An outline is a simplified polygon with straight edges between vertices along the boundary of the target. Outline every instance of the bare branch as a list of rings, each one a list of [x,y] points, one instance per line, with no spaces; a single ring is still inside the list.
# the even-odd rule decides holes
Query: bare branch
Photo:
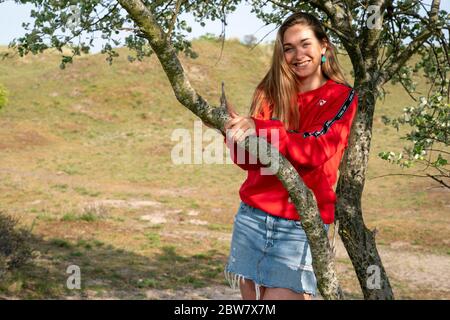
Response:
[[[380,73],[378,84],[382,85],[389,81],[392,77],[392,75],[396,74],[403,65],[410,59],[412,55],[416,53],[419,48],[424,44],[429,37],[436,33],[435,27],[438,17],[438,12],[440,4],[440,0],[433,0],[430,12],[429,11],[428,27],[421,32],[418,36],[414,38],[402,52],[395,58],[391,59],[391,63],[386,65],[384,69]]]
[[[277,26],[271,30],[264,35],[255,45],[250,48],[250,51],[256,48],[269,34],[276,30],[279,26]]]
[[[223,55],[224,48],[225,44],[226,28],[226,17],[225,8],[225,4],[223,4],[221,10],[222,10],[221,25],[222,28],[220,38],[222,39],[221,44],[221,48],[220,55],[215,65],[217,65],[220,61]]]
[[[267,1],[273,4],[273,5],[294,13],[295,12],[298,10],[295,7],[289,6],[285,4],[278,1],[270,0]]]
[[[333,11],[328,10],[326,1],[304,0],[303,2],[310,4],[311,6],[316,8],[319,9],[325,13],[331,18]],[[342,32],[337,28],[334,26],[324,22],[321,23],[328,29],[331,30],[335,33],[342,39],[346,41],[350,41],[350,40],[349,36]],[[292,6],[290,6],[275,0],[269,0],[268,2],[272,3],[273,5],[281,8],[288,11],[294,12],[298,11],[298,9]],[[336,18],[335,21],[337,21]]]
[[[431,151],[443,153],[448,154],[450,155],[450,152],[444,151],[445,150],[430,149],[424,149],[427,151]]]
[[[184,0],[177,0],[175,7],[175,10],[172,16],[171,22],[169,28],[167,32],[167,38],[169,42],[170,40],[171,35],[176,23],[177,18],[179,14],[181,5]]]
[[[406,176],[415,177],[426,178],[430,178],[436,181],[440,184],[450,189],[450,185],[443,181],[444,180],[439,179],[439,177],[444,177],[449,178],[449,176],[443,175],[434,175],[428,174],[424,175],[406,174],[385,174],[387,175],[383,175],[370,178],[369,180],[372,180],[385,177],[392,176]]]
[[[438,182],[446,187],[450,189],[450,185],[446,184],[443,180],[438,179],[437,177],[429,174],[427,174],[427,176]]]
[[[400,76],[400,81],[399,81],[400,83],[403,87],[407,93],[413,101],[417,102],[417,97],[416,99],[405,85],[402,78]]]

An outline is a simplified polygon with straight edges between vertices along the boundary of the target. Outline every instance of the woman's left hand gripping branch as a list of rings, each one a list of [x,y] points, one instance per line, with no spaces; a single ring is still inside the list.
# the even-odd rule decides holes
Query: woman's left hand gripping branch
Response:
[[[226,104],[228,112],[231,117],[232,118],[225,123],[224,128],[226,133],[227,139],[232,139],[232,141],[238,143],[244,140],[246,136],[252,135],[256,135],[255,124],[251,117],[246,117],[238,115],[230,104]]]

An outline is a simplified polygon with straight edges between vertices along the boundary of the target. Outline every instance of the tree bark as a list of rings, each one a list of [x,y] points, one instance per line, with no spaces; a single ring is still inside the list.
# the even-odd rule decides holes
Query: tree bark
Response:
[[[348,147],[344,155],[340,168],[340,175],[336,189],[337,196],[336,211],[336,218],[339,222],[339,234],[341,238],[353,265],[365,299],[372,300],[390,300],[394,299],[393,291],[383,265],[376,246],[375,233],[367,229],[363,219],[361,202],[368,165],[372,135],[373,116],[378,92],[377,80],[374,76],[380,73],[378,62],[381,30],[376,28],[371,29],[365,28],[361,34],[358,52],[361,59],[352,59],[353,66],[355,73],[355,81],[354,86],[358,93],[359,98],[358,105],[358,110],[353,123],[348,143]],[[384,0],[372,0],[370,4],[379,6],[384,11]],[[343,45],[351,50],[355,51],[355,44],[347,41]]]
[[[339,222],[339,234],[351,260],[362,290],[365,299],[378,300],[394,299],[394,295],[386,272],[384,268],[376,246],[375,232],[367,229],[363,221],[361,202],[367,169],[372,133],[372,124],[375,101],[374,92],[367,84],[366,87],[356,84],[356,89],[359,93],[359,108],[352,127],[347,149],[340,166],[340,174],[336,190],[337,194],[336,213],[336,218]]]
[[[395,52],[397,59],[392,59],[391,63],[383,67],[378,63],[381,29],[364,29],[361,36],[361,44],[350,43],[345,39],[341,39],[349,53],[356,53],[360,51],[361,55],[355,54],[356,59],[351,58],[355,75],[355,88],[359,94],[359,104],[358,111],[353,124],[347,148],[340,166],[340,175],[336,190],[337,194],[336,215],[340,227],[339,234],[349,255],[356,273],[365,299],[394,299],[392,288],[378,252],[375,239],[376,232],[367,229],[363,221],[361,202],[367,170],[372,136],[373,115],[379,90],[412,56],[434,32],[440,1],[433,0],[429,16],[429,28],[426,28],[400,52]],[[380,6],[382,18],[385,10],[385,0],[373,0],[370,4]],[[354,49],[358,45],[362,49]]]

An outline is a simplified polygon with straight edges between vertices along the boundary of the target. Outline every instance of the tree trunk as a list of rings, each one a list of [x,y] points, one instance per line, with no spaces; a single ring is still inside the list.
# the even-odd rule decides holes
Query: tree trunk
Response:
[[[340,174],[336,190],[337,194],[336,218],[339,222],[339,234],[351,260],[359,281],[365,299],[377,300],[384,299],[394,299],[392,289],[378,253],[375,240],[375,232],[367,229],[364,223],[362,214],[361,201],[367,169],[372,133],[372,126],[376,95],[375,97],[376,87],[368,82],[362,82],[355,81],[355,88],[359,94],[359,107],[352,128],[347,148],[340,166]]]

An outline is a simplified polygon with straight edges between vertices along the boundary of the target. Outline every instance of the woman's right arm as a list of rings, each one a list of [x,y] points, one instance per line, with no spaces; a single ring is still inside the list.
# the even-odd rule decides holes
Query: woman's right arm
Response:
[[[232,141],[232,139],[227,139],[225,136],[224,142],[230,150],[230,156],[234,163],[244,170],[255,170],[263,167],[263,164],[257,159],[250,155],[248,151],[238,146],[237,143]]]

